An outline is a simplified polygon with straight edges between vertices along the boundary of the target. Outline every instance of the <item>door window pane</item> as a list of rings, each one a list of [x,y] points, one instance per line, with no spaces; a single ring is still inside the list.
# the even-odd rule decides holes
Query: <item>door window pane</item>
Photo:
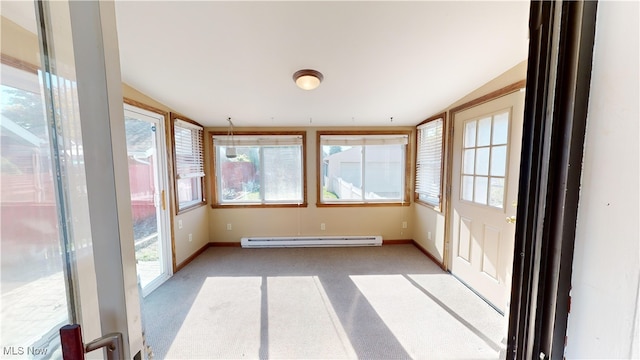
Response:
[[[475,147],[476,141],[476,127],[477,121],[470,121],[465,123],[464,142],[464,148],[466,148]]]
[[[491,133],[491,125],[492,121],[491,117],[487,117],[479,120],[478,125],[477,146],[485,146],[490,145]]]
[[[473,201],[473,197],[474,177],[472,176],[468,176],[464,175],[462,179],[462,199],[468,201]]]
[[[464,152],[463,163],[463,173],[466,174],[474,174],[475,170],[475,149],[466,149],[468,150],[463,150]]]
[[[504,196],[504,178],[491,178],[490,188],[490,192],[489,205],[494,207],[503,208]]]
[[[488,178],[479,176],[475,178],[474,201],[475,202],[481,204],[487,204],[487,194]]]
[[[492,147],[491,152],[492,153],[491,158],[491,176],[505,176],[506,172],[507,148],[506,146],[495,146],[497,147]]]
[[[493,124],[493,131],[492,144],[494,145],[507,144],[508,134],[509,112],[505,112],[494,116]]]
[[[484,147],[486,148],[481,148],[477,149],[476,166],[475,174],[480,175],[488,175],[489,167],[489,148]]]

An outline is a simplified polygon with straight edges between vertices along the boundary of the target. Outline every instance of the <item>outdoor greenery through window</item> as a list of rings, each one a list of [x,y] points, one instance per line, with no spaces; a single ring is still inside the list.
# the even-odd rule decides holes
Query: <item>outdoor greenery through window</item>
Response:
[[[406,202],[406,158],[408,142],[408,133],[382,134],[346,133],[333,134],[320,132],[319,137],[319,169],[321,190],[320,197],[322,204],[393,203],[401,203]]]
[[[432,206],[438,209],[441,207],[441,177],[442,173],[443,139],[444,114],[427,120],[417,127],[417,145],[416,168],[416,178],[415,189],[417,202],[421,202]]]
[[[178,211],[202,204],[204,202],[203,191],[204,167],[203,140],[203,128],[197,124],[176,118],[174,114],[171,115],[174,120],[174,141],[176,173],[176,188],[178,203]]]
[[[304,133],[297,133],[281,134],[259,134],[213,135],[213,141],[215,153],[216,189],[216,205],[298,205],[306,203],[304,191]]]

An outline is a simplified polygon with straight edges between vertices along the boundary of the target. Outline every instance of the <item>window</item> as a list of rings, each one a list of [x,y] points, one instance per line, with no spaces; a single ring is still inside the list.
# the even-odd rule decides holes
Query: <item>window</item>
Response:
[[[205,203],[203,192],[204,170],[203,139],[203,128],[194,122],[184,118],[180,118],[172,113],[171,116],[173,123],[174,136],[173,137],[175,161],[176,195],[178,206],[178,212],[201,205]]]
[[[506,174],[510,111],[503,111],[493,115],[465,122],[464,127],[463,156],[461,176],[461,199],[467,201],[482,205],[486,205],[497,208],[504,208],[505,190],[505,180]]]
[[[440,210],[442,205],[442,190],[443,156],[443,132],[445,115],[444,113],[426,120],[417,126],[416,174],[415,187],[415,196],[416,202],[432,206],[437,210]]]
[[[318,160],[319,187],[318,191],[319,205],[330,205],[399,204],[408,205],[407,162],[408,132],[318,132]]]
[[[239,132],[231,136],[220,133],[212,133],[214,166],[216,173],[216,180],[214,184],[215,201],[213,206],[280,206],[284,207],[295,206],[306,206],[305,179],[304,161],[305,157],[305,132],[257,133]]]

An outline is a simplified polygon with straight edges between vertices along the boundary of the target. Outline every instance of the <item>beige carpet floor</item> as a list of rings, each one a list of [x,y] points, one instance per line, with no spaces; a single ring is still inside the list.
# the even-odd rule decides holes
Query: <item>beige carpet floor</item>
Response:
[[[498,359],[507,321],[492,308],[449,274],[444,272],[412,245],[389,245],[381,247],[353,248],[300,248],[266,249],[210,248],[143,300],[143,312],[147,343],[152,349],[155,359]]]

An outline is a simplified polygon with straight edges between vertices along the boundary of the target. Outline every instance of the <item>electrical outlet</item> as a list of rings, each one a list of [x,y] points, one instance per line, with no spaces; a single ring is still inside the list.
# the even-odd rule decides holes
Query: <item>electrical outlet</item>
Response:
[[[427,236],[428,240],[432,240],[432,233],[429,231],[427,234]]]
[[[178,222],[178,229],[182,229],[183,227],[183,223],[182,219],[179,219]]]
[[[327,229],[326,228],[325,223],[321,223],[320,225],[320,229],[323,231]]]
[[[189,233],[188,236],[188,241],[191,242],[192,242],[193,238],[191,233]]]
[[[232,230],[232,225],[231,223],[227,223],[226,228],[229,232],[230,231]]]
[[[407,221],[403,221],[402,224],[402,228],[405,229],[408,227]]]

